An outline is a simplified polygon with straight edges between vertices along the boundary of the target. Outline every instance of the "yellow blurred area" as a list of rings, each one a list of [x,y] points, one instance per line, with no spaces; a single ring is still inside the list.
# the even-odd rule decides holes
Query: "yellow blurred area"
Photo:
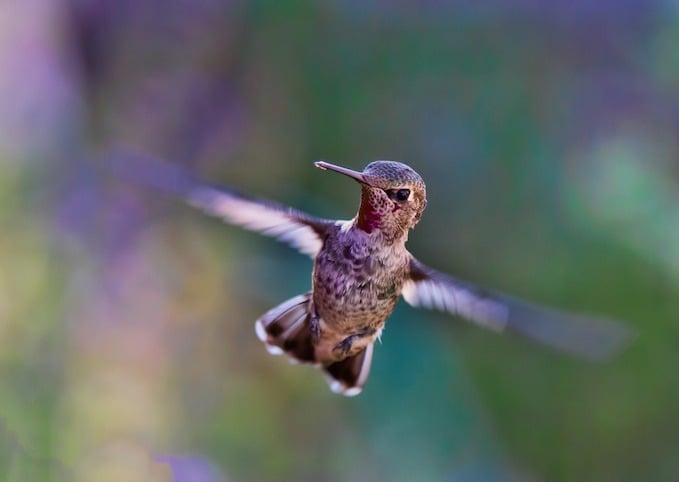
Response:
[[[19,219],[6,222],[0,241],[0,252],[5,253],[0,264],[0,336],[0,360],[10,361],[39,349],[38,343],[53,326],[55,314],[53,310],[55,306],[37,303],[36,300],[49,299],[53,275],[50,263],[50,247],[45,231],[38,225]],[[8,229],[11,222],[13,229]]]
[[[167,464],[155,461],[145,447],[125,439],[117,441],[113,441],[100,445],[94,445],[88,454],[78,463],[74,472],[74,482],[169,482],[173,480],[171,470]]]

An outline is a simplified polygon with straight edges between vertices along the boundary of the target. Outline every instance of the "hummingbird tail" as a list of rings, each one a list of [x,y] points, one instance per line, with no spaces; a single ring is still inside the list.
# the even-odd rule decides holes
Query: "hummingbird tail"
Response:
[[[321,365],[321,361],[316,357],[316,348],[312,331],[311,314],[311,292],[292,298],[271,309],[257,320],[255,324],[255,331],[260,340],[264,342],[269,353],[276,355],[286,354],[293,361]],[[331,363],[323,363],[321,367],[325,373],[328,382],[332,391],[348,396],[354,396],[360,393],[369,373],[373,354],[373,344],[369,344],[362,352],[340,361]]]
[[[356,355],[323,367],[328,382],[332,391],[347,396],[354,396],[360,393],[366,381],[370,371],[374,345],[371,343],[362,351]]]
[[[265,344],[268,352],[275,355],[286,354],[293,360],[304,363],[317,363],[312,337],[309,306],[311,301],[311,292],[292,298],[271,309],[256,321],[255,330],[257,335]]]

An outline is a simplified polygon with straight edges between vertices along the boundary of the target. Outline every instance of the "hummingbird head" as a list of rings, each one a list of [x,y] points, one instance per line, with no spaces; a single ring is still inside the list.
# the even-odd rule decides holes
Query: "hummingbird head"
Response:
[[[319,168],[335,171],[353,178],[361,184],[362,191],[360,208],[357,217],[357,224],[359,228],[369,233],[378,229],[386,238],[392,240],[399,239],[417,224],[426,206],[426,186],[419,174],[405,164],[393,161],[374,161],[369,164],[360,172],[338,166],[323,161],[319,161],[314,164]]]

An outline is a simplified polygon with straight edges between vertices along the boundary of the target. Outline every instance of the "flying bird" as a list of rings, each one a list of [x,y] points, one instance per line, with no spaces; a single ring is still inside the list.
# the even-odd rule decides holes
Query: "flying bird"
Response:
[[[375,343],[379,339],[386,322],[401,297],[412,306],[435,309],[456,315],[498,332],[510,330],[554,348],[592,360],[607,359],[630,341],[633,332],[614,320],[586,315],[577,315],[539,306],[498,292],[484,289],[429,267],[417,259],[406,247],[409,233],[419,222],[427,203],[425,182],[417,172],[404,163],[384,160],[371,162],[360,172],[323,161],[314,162],[316,167],[344,175],[357,183],[360,189],[360,203],[356,215],[348,220],[322,219],[271,201],[247,197],[230,188],[199,182],[183,169],[147,155],[125,151],[112,153],[105,160],[107,167],[119,174],[183,198],[191,205],[231,223],[286,242],[314,259],[310,290],[285,301],[262,315],[255,323],[255,332],[270,354],[284,354],[294,361],[316,365],[323,371],[332,391],[349,396],[359,395],[368,377]]]

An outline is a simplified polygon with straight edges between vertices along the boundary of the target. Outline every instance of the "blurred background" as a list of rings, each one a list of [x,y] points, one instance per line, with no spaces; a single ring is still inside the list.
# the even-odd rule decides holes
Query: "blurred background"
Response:
[[[0,475],[2,481],[183,481],[644,480],[679,480],[679,135],[679,4],[675,1],[429,1],[45,0],[8,0],[0,5]],[[323,217],[351,218],[358,204],[356,184],[312,167],[319,157],[357,169],[374,159],[404,160],[428,182],[429,207],[408,245],[424,262],[481,285],[568,310],[597,313],[620,319],[638,332],[637,342],[610,363],[590,364],[513,337],[496,335],[461,320],[400,305],[387,326],[365,391],[353,400],[333,395],[318,372],[268,355],[253,333],[253,321],[272,306],[309,288],[311,261],[288,247],[211,219],[170,197],[109,175],[96,159],[111,146],[123,144],[187,167],[201,178],[295,206]]]

